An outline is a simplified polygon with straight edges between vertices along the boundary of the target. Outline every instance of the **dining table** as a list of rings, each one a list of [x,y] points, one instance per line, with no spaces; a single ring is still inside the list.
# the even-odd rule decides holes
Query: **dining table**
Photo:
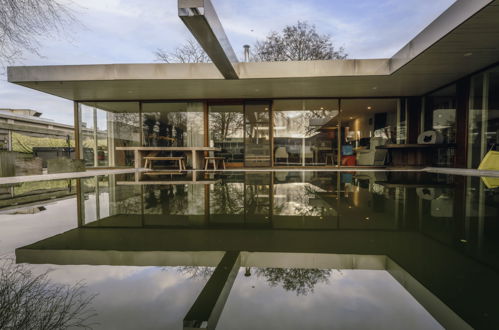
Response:
[[[203,164],[204,154],[207,152],[218,152],[222,150],[220,148],[212,147],[164,147],[160,146],[152,147],[126,146],[128,147],[116,147],[115,149],[118,151],[134,151],[134,164],[135,168],[143,168],[143,158],[148,154],[154,152],[184,152],[186,155],[191,157],[191,163],[193,169],[203,169]]]

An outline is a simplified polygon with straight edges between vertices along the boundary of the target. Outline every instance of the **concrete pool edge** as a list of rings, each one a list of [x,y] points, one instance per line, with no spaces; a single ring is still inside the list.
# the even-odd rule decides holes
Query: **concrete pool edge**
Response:
[[[386,168],[382,169],[366,168],[337,168],[323,169],[313,168],[295,169],[297,168],[285,169],[280,168],[278,169],[267,168],[212,170],[187,170],[184,172],[291,172],[289,171],[298,172],[352,172],[423,172],[441,174],[487,177],[499,177],[499,171],[455,168],[447,168],[427,167],[422,169],[410,168]],[[12,184],[26,182],[44,181],[66,179],[70,179],[105,175],[118,174],[138,173],[150,171],[149,169],[141,168],[137,169],[132,168],[128,169],[102,169],[90,170],[83,172],[78,172],[34,175],[7,177],[0,177],[0,185],[5,184]]]
[[[456,168],[446,168],[426,167],[422,171],[430,173],[442,174],[457,175],[466,176],[489,177],[499,177],[499,171],[489,170],[468,169]]]
[[[78,172],[62,173],[52,174],[30,175],[23,176],[5,177],[0,177],[0,185],[5,184],[11,184],[27,182],[44,181],[55,180],[68,179],[88,177],[105,175],[114,174],[118,174],[137,173],[149,171],[149,169],[142,168],[140,169],[130,168],[132,169],[114,169],[90,170],[83,172]]]

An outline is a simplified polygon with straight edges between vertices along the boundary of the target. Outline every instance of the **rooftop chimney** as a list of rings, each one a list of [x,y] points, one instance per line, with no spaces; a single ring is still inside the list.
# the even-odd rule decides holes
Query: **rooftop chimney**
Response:
[[[243,46],[244,50],[244,60],[245,62],[249,62],[250,48],[250,46],[249,45],[245,45]]]

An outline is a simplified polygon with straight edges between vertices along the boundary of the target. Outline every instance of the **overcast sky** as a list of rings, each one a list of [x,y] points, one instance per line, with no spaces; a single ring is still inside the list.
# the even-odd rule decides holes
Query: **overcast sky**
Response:
[[[353,1],[335,0],[257,0],[247,1],[225,0],[212,0],[228,36],[237,54],[241,57],[243,44],[252,44],[272,30],[281,30],[284,26],[300,20],[315,24],[319,32],[330,34],[338,47],[343,45],[350,58],[377,58],[390,57],[451,5],[455,0],[358,0]],[[18,61],[16,65],[99,64],[106,63],[145,63],[154,61],[154,51],[158,48],[172,50],[191,35],[177,16],[177,0],[74,0],[70,3],[81,23],[67,28],[69,35],[40,40],[42,57],[26,54],[24,60]],[[0,82],[0,108],[30,108],[43,112],[44,117],[72,125],[72,102],[7,83],[4,74]]]

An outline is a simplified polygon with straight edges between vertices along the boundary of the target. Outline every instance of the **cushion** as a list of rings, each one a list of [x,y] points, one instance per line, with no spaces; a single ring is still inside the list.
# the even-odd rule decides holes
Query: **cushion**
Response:
[[[440,135],[437,131],[431,130],[422,133],[418,136],[417,143],[420,144],[439,144],[443,142],[443,138],[441,134]]]

